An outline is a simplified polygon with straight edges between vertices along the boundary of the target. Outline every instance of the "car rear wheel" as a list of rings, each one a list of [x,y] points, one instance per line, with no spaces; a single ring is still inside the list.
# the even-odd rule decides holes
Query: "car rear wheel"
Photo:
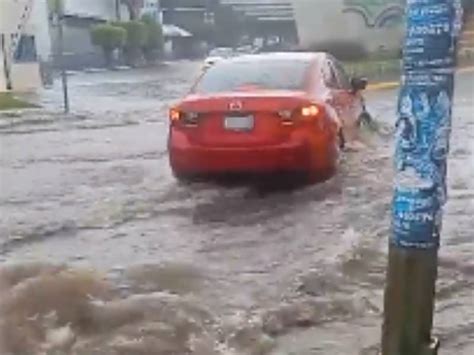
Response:
[[[307,174],[307,181],[311,184],[325,181],[330,179],[336,174],[339,160],[340,145],[346,141],[340,141],[342,135],[342,131],[340,136],[333,137],[332,141],[326,143],[326,155],[324,158],[318,157],[311,165]]]
[[[346,142],[344,134],[342,129],[340,129],[338,133],[337,139],[338,141],[338,145],[339,149],[343,150],[345,148]]]
[[[330,179],[336,174],[337,169],[335,166],[331,166],[321,170],[315,171],[313,170],[308,172],[306,179],[307,183],[310,184],[320,183],[326,181]]]
[[[183,183],[187,183],[192,182],[193,178],[193,175],[181,172],[174,170],[172,170],[172,173],[175,179],[180,182]]]
[[[374,130],[376,129],[376,125],[374,120],[372,116],[366,111],[365,111],[359,116],[358,121],[359,128],[360,127],[367,127]]]

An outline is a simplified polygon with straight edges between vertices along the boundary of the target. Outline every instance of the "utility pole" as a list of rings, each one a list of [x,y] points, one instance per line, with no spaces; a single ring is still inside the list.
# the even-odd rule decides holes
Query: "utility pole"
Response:
[[[403,75],[399,101],[396,135],[396,174],[392,212],[392,228],[389,246],[389,257],[384,305],[385,309],[382,342],[382,355],[437,355],[440,342],[432,336],[435,289],[443,207],[447,198],[446,178],[454,87],[457,39],[461,28],[462,14],[461,0],[407,0],[407,30],[404,47]]]
[[[6,40],[6,35],[1,33],[0,38],[1,45],[0,50],[2,54],[3,58],[3,60],[4,76],[6,80],[6,89],[8,90],[12,90],[11,69],[10,71],[9,54],[7,49]]]
[[[115,5],[116,19],[117,21],[121,21],[121,0],[115,0]]]
[[[57,22],[58,40],[58,57],[60,65],[63,94],[64,106],[64,111],[67,115],[70,110],[69,98],[68,87],[67,73],[65,68],[64,51],[64,28],[63,30],[64,22],[64,7],[63,0],[55,0],[55,9]]]

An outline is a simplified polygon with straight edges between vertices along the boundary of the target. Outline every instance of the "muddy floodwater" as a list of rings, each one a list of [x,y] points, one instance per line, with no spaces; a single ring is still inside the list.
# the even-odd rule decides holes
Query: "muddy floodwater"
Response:
[[[274,188],[270,177],[258,184],[239,181],[223,185],[211,182],[181,184],[172,179],[167,160],[167,107],[185,93],[198,70],[199,63],[180,62],[151,71],[96,73],[77,73],[70,78],[73,115],[60,114],[61,87],[56,86],[30,98],[43,104],[40,110],[1,114],[0,119],[0,354],[155,355],[316,355],[376,354],[380,336],[392,179],[392,142],[390,130],[394,123],[396,91],[368,92],[368,106],[381,125],[378,133],[363,132],[365,145],[345,152],[338,175],[319,185],[289,189]],[[449,173],[450,199],[446,208],[438,284],[435,333],[442,339],[442,354],[469,355],[474,353],[474,114],[474,74],[458,74]]]

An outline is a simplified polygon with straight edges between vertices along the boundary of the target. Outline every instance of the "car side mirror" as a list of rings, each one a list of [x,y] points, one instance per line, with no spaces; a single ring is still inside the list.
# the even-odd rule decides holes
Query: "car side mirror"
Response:
[[[360,78],[354,77],[356,78],[352,78],[351,83],[352,89],[353,87],[354,92],[357,92],[362,91],[366,89],[368,85],[368,79],[366,78]]]

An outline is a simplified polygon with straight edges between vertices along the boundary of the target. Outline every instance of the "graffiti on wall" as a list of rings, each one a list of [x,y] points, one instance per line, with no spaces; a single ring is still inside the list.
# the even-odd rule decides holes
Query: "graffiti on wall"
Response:
[[[344,13],[355,13],[361,16],[364,20],[367,26],[373,28],[378,28],[387,27],[393,24],[400,24],[404,16],[405,6],[405,0],[344,0]]]

